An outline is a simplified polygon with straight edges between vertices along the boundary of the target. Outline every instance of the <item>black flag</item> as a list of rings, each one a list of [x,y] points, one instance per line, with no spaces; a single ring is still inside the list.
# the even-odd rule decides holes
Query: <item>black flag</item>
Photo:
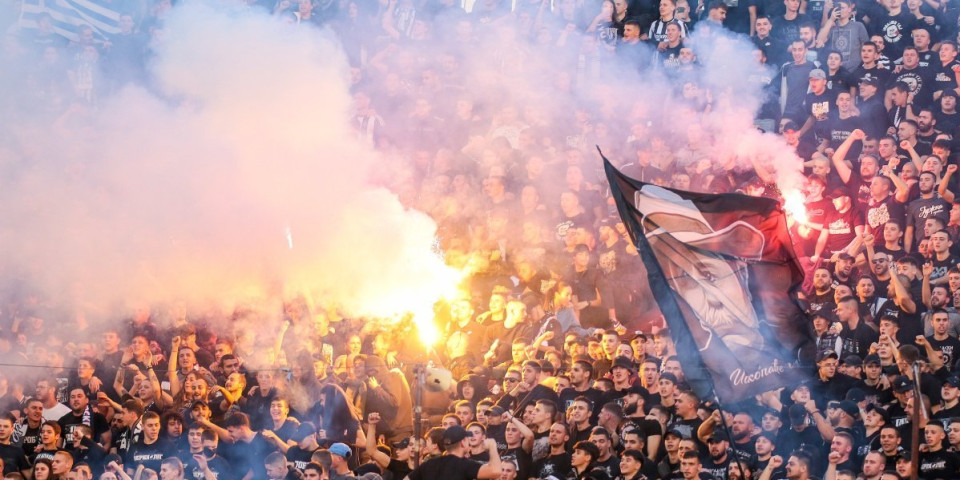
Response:
[[[806,324],[806,318],[793,296],[804,275],[793,251],[783,211],[775,200],[735,194],[706,194],[678,191],[634,180],[623,175],[604,158],[606,174],[621,217],[647,270],[650,287],[671,332],[688,382],[700,398],[710,398],[712,390],[722,401],[735,401],[806,379],[808,370],[800,365],[808,363],[814,344]]]

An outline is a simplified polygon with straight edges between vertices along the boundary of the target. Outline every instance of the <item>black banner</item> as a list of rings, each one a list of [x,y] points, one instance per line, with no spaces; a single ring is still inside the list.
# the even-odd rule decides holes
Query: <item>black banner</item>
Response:
[[[707,194],[678,191],[631,179],[623,175],[604,157],[606,174],[621,217],[646,267],[650,287],[674,339],[687,381],[701,398],[711,398],[713,390],[721,401],[735,401],[807,379],[811,358],[815,347],[806,324],[807,319],[794,299],[794,293],[802,281],[803,273],[792,248],[784,212],[776,200],[735,194]]]

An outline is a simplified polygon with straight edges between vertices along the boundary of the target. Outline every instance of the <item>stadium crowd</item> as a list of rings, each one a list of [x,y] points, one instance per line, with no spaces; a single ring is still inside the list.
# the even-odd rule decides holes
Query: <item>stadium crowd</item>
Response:
[[[478,0],[468,12],[453,0],[281,1],[247,2],[294,25],[328,28],[340,39],[350,62],[356,136],[405,165],[388,169],[400,199],[434,217],[447,262],[472,271],[462,298],[437,306],[441,342],[429,353],[400,327],[340,315],[317,299],[287,299],[282,312],[245,309],[227,312],[193,311],[182,305],[141,305],[124,321],[98,321],[63,312],[53,299],[31,295],[28,288],[7,292],[0,319],[0,456],[4,478],[137,480],[206,479],[548,479],[892,480],[918,469],[923,480],[960,478],[960,323],[960,194],[957,133],[959,3],[952,1],[747,0],[690,4],[685,0],[530,1]],[[714,156],[712,132],[700,123],[729,92],[712,91],[689,35],[729,32],[750,38],[753,56],[768,67],[759,77],[766,87],[755,125],[779,135],[804,163],[806,212],[790,225],[808,278],[799,293],[818,352],[808,382],[718,408],[714,398],[699,398],[686,384],[684,355],[676,349],[646,285],[646,273],[609,199],[592,145],[599,144],[632,178],[678,189],[780,196],[773,177],[726,164]],[[131,82],[150,86],[147,65],[172,7],[170,0],[121,3],[120,34],[102,36],[87,26],[69,41],[55,32],[53,16],[40,15],[35,28],[6,28],[4,65],[28,65],[14,76],[25,95],[2,99],[4,112],[25,108],[56,124]],[[606,76],[623,72],[660,74],[672,88],[662,105],[640,105],[603,95]],[[540,97],[474,95],[479,70],[490,69],[505,84],[538,57]],[[423,438],[413,437],[416,378],[425,361],[453,372],[451,389],[423,391]],[[475,50],[495,35],[517,47],[486,57]],[[920,454],[910,456],[913,409],[920,408]],[[253,325],[270,324],[272,336],[257,336]],[[475,55],[497,64],[469,65]],[[914,396],[915,364],[922,396]]]

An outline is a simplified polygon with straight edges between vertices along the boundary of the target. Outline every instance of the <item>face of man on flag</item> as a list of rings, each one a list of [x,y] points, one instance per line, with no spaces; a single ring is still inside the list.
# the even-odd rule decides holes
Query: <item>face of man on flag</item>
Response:
[[[692,333],[698,338],[701,351],[709,349],[715,341],[721,341],[745,365],[755,365],[756,355],[763,347],[764,338],[759,332],[759,319],[751,300],[748,286],[749,276],[747,261],[761,259],[764,245],[764,236],[753,227],[743,222],[735,222],[716,230],[691,201],[683,199],[671,191],[652,185],[646,185],[635,194],[635,206],[643,216],[644,233],[669,283],[681,305],[691,310],[700,325],[690,325]]]

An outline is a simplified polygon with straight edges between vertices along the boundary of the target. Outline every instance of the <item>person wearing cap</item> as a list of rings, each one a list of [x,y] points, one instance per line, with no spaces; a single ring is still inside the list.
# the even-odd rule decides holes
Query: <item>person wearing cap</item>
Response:
[[[292,438],[297,444],[289,448],[286,453],[286,457],[289,462],[293,463],[298,470],[302,471],[311,460],[313,453],[320,449],[316,436],[316,426],[311,422],[304,422],[298,429]]]
[[[844,251],[848,251],[853,242],[863,235],[865,222],[863,215],[853,208],[853,201],[848,190],[838,188],[829,194],[836,210],[830,210],[824,220],[824,225],[831,226],[822,230],[818,239],[814,254],[810,259],[814,264],[822,259],[828,259],[833,255]],[[843,170],[836,168],[842,179],[853,191],[859,191],[861,186],[872,180],[872,174],[869,179],[863,176],[865,162],[861,162],[861,175],[853,176],[851,170],[843,161],[844,156],[856,134],[860,130],[855,130],[840,146],[834,156],[834,166],[843,165]]]
[[[831,118],[831,112],[836,111],[836,92],[828,87],[826,72],[818,67],[808,73],[808,82],[809,88],[803,103],[803,116],[797,119],[803,122],[798,134],[803,137],[810,133],[815,133],[818,124],[823,125]]]
[[[861,457],[871,450],[877,450],[880,448],[879,437],[881,429],[890,423],[890,418],[886,410],[882,407],[875,403],[870,403],[865,409],[863,420],[863,424],[865,428],[861,450],[857,453]]]
[[[945,380],[941,387],[941,399],[942,403],[939,405],[932,406],[933,414],[932,419],[944,421],[954,417],[960,417],[960,377],[953,375]]]
[[[707,439],[707,448],[709,456],[702,465],[702,471],[703,471],[717,478],[724,478],[731,460],[729,453],[730,442],[726,434],[716,429],[711,436]]]
[[[571,465],[573,472],[573,478],[577,480],[591,479],[592,480],[610,480],[610,476],[602,470],[595,468],[595,464],[600,455],[600,450],[594,443],[587,441],[582,441],[576,443],[573,447],[573,452],[571,456]]]
[[[461,426],[453,426],[446,429],[443,433],[442,441],[445,449],[445,454],[426,461],[408,475],[409,480],[432,480],[436,479],[449,480],[493,479],[501,477],[501,459],[494,439],[488,438],[484,441],[490,460],[482,464],[466,458],[468,449],[467,440],[472,434]]]
[[[664,435],[664,450],[665,454],[663,458],[657,466],[657,470],[661,478],[666,478],[674,474],[679,473],[681,460],[681,454],[679,450],[680,441],[684,438],[682,433],[678,429],[672,428],[666,431]]]
[[[328,450],[331,455],[331,461],[330,480],[348,480],[352,478],[349,461],[352,455],[352,451],[350,447],[344,443],[337,442],[329,446]]]

